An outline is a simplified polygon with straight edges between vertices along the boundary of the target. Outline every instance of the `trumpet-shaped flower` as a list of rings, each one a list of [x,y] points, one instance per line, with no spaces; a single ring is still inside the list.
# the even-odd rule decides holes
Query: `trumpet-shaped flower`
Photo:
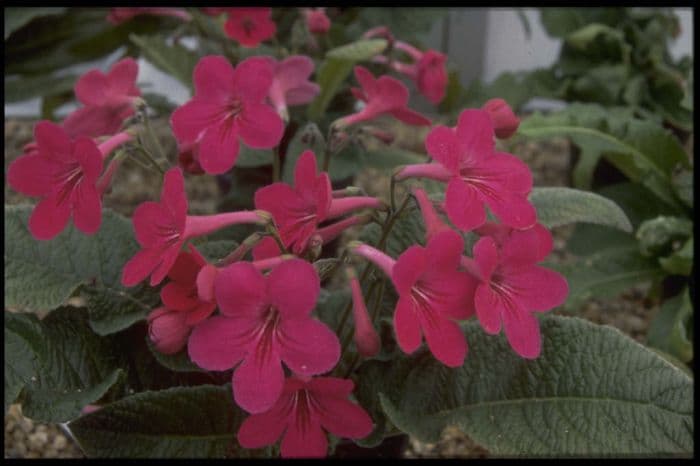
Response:
[[[284,120],[288,120],[288,106],[302,105],[311,102],[320,91],[319,85],[309,81],[309,76],[313,73],[314,67],[314,63],[308,56],[296,55],[287,58],[279,62],[270,57],[269,59],[273,67],[273,80],[267,96],[279,114]]]
[[[324,172],[318,173],[316,158],[312,151],[307,150],[298,159],[295,169],[294,188],[280,181],[257,190],[255,194],[255,207],[270,212],[279,230],[282,242],[296,254],[300,254],[305,251],[312,236],[319,231],[317,227],[324,220],[342,215],[354,209],[370,207],[379,207],[383,204],[376,198],[359,196],[334,199],[328,174]],[[332,232],[338,234],[343,231],[334,230],[323,233],[329,236]]]
[[[94,137],[113,134],[119,130],[126,119],[135,113],[134,102],[141,94],[136,84],[138,69],[136,61],[131,58],[125,58],[114,64],[106,74],[97,69],[91,70],[81,76],[75,86],[75,95],[84,106],[77,109],[68,115],[61,124],[71,137],[85,136]]]
[[[363,408],[348,399],[354,387],[352,380],[330,377],[316,377],[308,381],[297,377],[287,378],[281,396],[270,410],[248,417],[242,424],[237,435],[239,443],[246,448],[260,448],[274,443],[282,436],[281,457],[324,457],[327,453],[327,440],[324,429],[341,438],[360,439],[370,434],[373,427],[372,419]]]
[[[405,85],[396,79],[385,75],[377,79],[365,68],[357,65],[354,69],[355,76],[362,89],[352,88],[353,93],[357,99],[365,102],[364,108],[357,113],[341,118],[338,122],[339,127],[352,125],[360,122],[374,119],[382,115],[389,114],[410,125],[431,125],[430,120],[407,107],[409,96],[409,92]]]
[[[101,223],[101,190],[98,185],[103,166],[103,161],[116,146],[132,138],[128,133],[120,133],[98,147],[92,139],[83,136],[72,141],[63,128],[49,121],[42,121],[36,124],[34,131],[36,143],[24,154],[11,163],[8,168],[7,181],[12,188],[26,195],[41,197],[29,220],[29,230],[34,238],[42,240],[52,239],[64,229],[71,217],[77,229],[87,234],[94,234],[98,230]]]
[[[291,259],[278,264],[266,277],[249,262],[237,262],[219,271],[215,281],[215,295],[222,315],[210,318],[197,325],[190,336],[188,347],[190,358],[200,367],[210,370],[222,371],[237,366],[233,374],[233,392],[236,403],[248,412],[259,413],[270,409],[280,397],[285,382],[282,362],[295,373],[305,376],[320,374],[333,368],[340,356],[340,345],[337,337],[326,325],[311,317],[320,289],[319,277],[311,264],[300,259]]]
[[[243,46],[249,48],[257,47],[262,42],[273,37],[276,32],[276,26],[270,17],[271,15],[271,8],[267,7],[259,8],[250,7],[252,8],[227,8],[228,18],[224,26],[224,30],[227,36],[236,40]]]
[[[443,126],[435,127],[426,137],[426,149],[438,164],[418,164],[405,167],[397,175],[398,179],[414,176],[425,177],[448,182],[445,196],[444,207],[451,222],[460,229],[468,231],[481,226],[486,220],[485,204],[506,225],[516,228],[529,228],[536,223],[536,211],[527,198],[532,186],[532,176],[527,165],[513,155],[494,151],[493,126],[486,111],[469,109],[461,112],[456,129]]]
[[[198,278],[202,270],[208,263],[194,247],[190,244],[190,253],[180,252],[173,266],[168,273],[169,282],[161,289],[160,296],[164,306],[153,311],[148,317],[149,327],[149,336],[158,350],[165,354],[174,354],[181,350],[185,345],[192,327],[211,315],[217,306],[212,296],[205,300],[198,292]]]
[[[170,123],[180,147],[197,143],[197,157],[203,170],[210,174],[224,173],[234,165],[239,152],[239,139],[252,148],[271,148],[278,144],[283,135],[284,125],[277,113],[268,105],[264,103],[272,82],[273,74],[271,63],[264,57],[252,57],[240,62],[235,70],[223,56],[206,56],[199,61],[194,71],[195,97],[173,112]]]
[[[349,267],[346,272],[351,288],[353,304],[354,333],[353,338],[359,354],[365,357],[371,357],[376,355],[381,350],[381,344],[379,336],[374,327],[366,306],[359,281],[354,270]]]
[[[415,245],[410,247],[395,261],[385,254],[365,244],[355,245],[353,251],[371,261],[390,276],[399,296],[394,315],[394,328],[399,346],[405,352],[410,354],[419,347],[424,335],[429,348],[436,358],[447,366],[454,367],[462,365],[467,352],[467,343],[464,335],[455,319],[467,319],[473,312],[473,299],[476,282],[472,277],[458,270],[463,246],[463,241],[460,235],[453,231],[444,231],[433,236],[425,247]]]
[[[413,58],[414,63],[408,64],[393,60],[391,64],[393,69],[410,77],[416,84],[420,93],[424,95],[428,100],[434,104],[438,104],[444,98],[448,82],[448,75],[446,66],[447,56],[444,54],[431,49],[424,52],[417,49],[409,44],[402,41],[396,41],[394,45],[396,49],[402,50]],[[388,61],[384,57],[380,57],[377,61],[386,63]]]
[[[122,273],[122,285],[127,286],[134,286],[151,274],[150,285],[154,286],[160,283],[168,273],[175,262],[185,241],[190,238],[205,235],[230,225],[244,223],[265,223],[269,220],[265,214],[253,211],[232,212],[208,216],[187,216],[188,204],[184,188],[184,179],[180,168],[172,168],[165,174],[160,202],[147,201],[138,206],[133,215],[133,223],[137,241],[143,248],[125,264]]]
[[[512,231],[507,237],[503,238],[499,248],[495,239],[488,236],[481,237],[474,247],[474,262],[478,265],[481,281],[477,286],[474,299],[477,316],[486,333],[499,334],[502,324],[511,347],[521,356],[530,359],[538,357],[541,349],[541,340],[539,324],[533,313],[546,311],[564,303],[568,293],[568,285],[564,277],[556,272],[536,265],[542,258],[542,254],[546,248],[541,231],[535,228],[521,231]]]

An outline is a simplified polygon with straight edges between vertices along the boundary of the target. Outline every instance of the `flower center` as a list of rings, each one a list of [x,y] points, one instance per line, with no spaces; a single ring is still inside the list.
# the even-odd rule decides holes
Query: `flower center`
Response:
[[[310,426],[311,415],[310,398],[311,398],[307,389],[301,389],[296,391],[294,398],[294,407],[296,414],[295,420],[297,428],[302,432],[306,432]]]
[[[427,286],[421,286],[420,280],[411,289],[411,298],[414,304],[413,309],[423,317],[425,318],[426,322],[432,326],[435,326],[437,322],[440,318],[437,313],[432,304],[436,300],[435,296]]]
[[[67,165],[66,170],[60,174],[57,180],[58,190],[58,203],[60,204],[67,200],[82,179],[83,174],[82,169],[79,163],[74,162]]]
[[[270,357],[274,346],[274,343],[278,335],[278,329],[281,318],[279,311],[274,306],[269,306],[263,315],[262,323],[256,332],[258,336],[255,353],[256,361],[261,364]]]
[[[245,17],[242,22],[242,26],[244,30],[246,35],[250,36],[255,29],[255,22],[250,19],[251,18]]]

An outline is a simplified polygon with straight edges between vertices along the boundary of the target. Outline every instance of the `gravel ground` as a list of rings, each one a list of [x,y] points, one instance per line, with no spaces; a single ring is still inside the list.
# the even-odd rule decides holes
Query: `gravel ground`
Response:
[[[66,437],[57,425],[36,423],[21,416],[19,405],[13,405],[5,417],[5,458],[83,458],[82,453],[72,440]],[[591,299],[580,314],[596,323],[612,325],[642,342],[655,309],[644,297],[644,288],[637,288],[629,291],[616,299],[603,301]],[[542,142],[499,142],[501,149],[518,155],[532,168],[535,186],[569,186],[570,167],[569,146],[565,139]],[[157,198],[160,190],[160,182],[152,182],[155,173],[127,160],[124,169],[117,172],[112,190],[106,197],[104,204],[129,217],[140,202]],[[411,438],[404,455],[410,458],[433,457],[478,458],[489,457],[488,451],[473,442],[456,428],[447,427],[438,443],[432,444],[423,443]],[[212,177],[190,177],[187,186],[192,214],[206,214],[214,212],[218,189]],[[5,120],[5,170],[12,160],[21,154],[21,147],[32,139],[32,121]],[[389,188],[389,177],[375,170],[368,169],[358,179],[358,184],[371,195],[385,196]],[[573,231],[571,227],[562,227],[553,230],[555,248],[553,253],[554,261],[568,261],[572,258],[564,249],[567,239]],[[11,189],[5,184],[5,203],[31,202]],[[175,143],[162,122],[154,122],[164,135],[163,142],[167,149]],[[418,142],[425,135],[410,133],[414,150],[421,150]]]

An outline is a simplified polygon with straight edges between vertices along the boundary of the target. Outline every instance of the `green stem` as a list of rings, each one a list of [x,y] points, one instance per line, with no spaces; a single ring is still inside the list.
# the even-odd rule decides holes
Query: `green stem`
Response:
[[[396,210],[395,195],[396,180],[394,175],[392,174],[390,181],[390,201],[391,211],[393,212]]]
[[[168,160],[163,147],[159,139],[153,130],[149,119],[146,111],[144,110],[143,114],[144,116],[144,124],[146,131],[157,150],[159,154],[160,158],[167,161]]]
[[[278,230],[274,224],[270,224],[265,228],[268,234],[273,237],[279,248],[282,254],[288,254],[288,251],[285,246],[279,234]]]
[[[133,146],[137,149],[143,154],[144,154],[150,163],[159,171],[161,175],[165,175],[165,172],[158,162],[154,158],[142,143],[139,136],[138,141],[138,145]]]

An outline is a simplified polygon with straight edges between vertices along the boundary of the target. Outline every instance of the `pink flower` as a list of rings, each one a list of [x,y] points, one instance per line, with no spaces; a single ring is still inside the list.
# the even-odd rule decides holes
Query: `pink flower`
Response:
[[[370,434],[373,428],[372,420],[365,410],[348,399],[354,387],[352,380],[330,377],[317,377],[307,381],[294,377],[286,379],[281,396],[270,410],[248,417],[242,424],[237,435],[239,443],[245,448],[260,448],[274,443],[282,436],[281,457],[324,457],[327,453],[327,440],[324,429],[341,438],[360,439]]]
[[[401,41],[395,41],[395,47],[408,53],[414,60],[414,64],[408,64],[396,61],[392,61],[392,68],[397,71],[406,75],[416,82],[418,89],[428,100],[434,104],[438,104],[444,98],[448,82],[448,75],[446,66],[447,56],[432,49],[422,52],[409,44]],[[384,62],[388,62],[382,57],[375,61]]]
[[[352,268],[347,268],[346,271],[350,283],[353,302],[353,315],[355,328],[354,331],[354,340],[359,354],[365,357],[372,357],[379,353],[381,347],[381,343],[378,335],[373,325],[365,304],[360,284],[355,272]]]
[[[514,155],[494,151],[493,127],[488,114],[483,110],[470,109],[462,112],[456,128],[438,126],[429,133],[426,139],[427,152],[439,163],[409,165],[398,172],[397,180],[412,176],[425,177],[448,182],[445,197],[444,207],[451,222],[460,229],[468,231],[478,227],[486,221],[485,204],[506,225],[516,228],[528,228],[536,223],[536,211],[527,198],[532,186],[532,176],[528,166]]]
[[[262,8],[228,8],[229,15],[224,27],[225,32],[227,36],[236,40],[243,46],[249,48],[257,47],[262,42],[273,37],[276,32],[276,25],[271,19],[271,8],[264,7]]]
[[[233,392],[236,403],[248,412],[257,413],[265,411],[272,407],[281,395],[284,383],[283,363],[295,373],[306,376],[320,374],[333,368],[340,357],[340,344],[335,334],[321,322],[311,317],[320,289],[319,277],[311,264],[300,259],[292,259],[280,263],[266,277],[248,262],[237,262],[220,271],[215,280],[215,294],[222,316],[216,316],[198,324],[191,334],[188,345],[190,359],[206,370],[224,371],[238,365],[233,374]]]
[[[554,271],[535,265],[548,253],[546,240],[540,227],[521,231],[515,230],[502,240],[500,248],[492,237],[484,236],[474,245],[474,259],[482,281],[477,285],[474,299],[477,317],[485,331],[490,334],[498,334],[503,323],[506,336],[511,346],[520,356],[530,359],[538,357],[541,349],[541,340],[539,324],[532,312],[546,311],[562,304],[568,295],[568,285],[564,277]]]
[[[198,144],[184,143],[178,146],[178,166],[185,172],[194,175],[201,175],[205,173],[200,164],[197,156],[198,148]]]
[[[138,206],[133,215],[133,223],[137,241],[143,248],[124,265],[122,273],[122,285],[127,286],[134,286],[151,274],[150,285],[155,286],[161,282],[169,272],[178,257],[181,247],[187,239],[207,234],[230,225],[244,223],[265,223],[269,220],[259,211],[248,211],[232,212],[208,216],[187,216],[188,204],[184,188],[184,179],[180,168],[172,168],[165,174],[160,202],[145,202]]]
[[[517,131],[520,120],[516,117],[511,108],[503,99],[496,98],[488,101],[481,108],[488,113],[492,121],[496,137],[502,139],[506,139],[512,136]]]
[[[324,6],[317,8],[302,8],[302,13],[305,19],[307,28],[311,33],[319,34],[323,34],[327,33],[331,26],[330,20],[326,14]]]
[[[7,180],[12,188],[24,195],[42,197],[34,209],[29,221],[29,229],[33,237],[40,240],[48,240],[53,238],[63,230],[72,216],[76,228],[86,234],[93,234],[97,232],[101,223],[101,197],[102,189],[98,188],[100,174],[103,167],[103,161],[116,146],[132,138],[128,133],[120,133],[98,147],[92,139],[83,136],[72,141],[64,129],[50,121],[42,121],[36,124],[34,131],[36,143],[29,151],[12,162],[8,168]]]
[[[377,208],[383,206],[380,200],[370,197],[349,197],[337,199],[332,198],[330,181],[327,172],[318,173],[315,155],[307,149],[299,158],[296,165],[294,187],[282,182],[278,182],[258,189],[255,194],[255,207],[270,212],[276,224],[285,247],[290,248],[296,254],[301,254],[307,249],[309,241],[317,232],[329,240],[341,233],[342,228],[327,226],[323,232],[317,228],[320,223],[328,219],[340,216],[352,210],[363,208]],[[356,223],[360,219],[338,224],[345,228]]]
[[[117,132],[121,127],[125,119],[134,114],[134,102],[141,95],[136,83],[138,71],[138,64],[131,58],[125,58],[114,64],[106,74],[96,68],[82,75],[75,86],[75,93],[78,100],[85,106],[77,109],[67,116],[62,125],[71,137],[83,136],[96,137]]]
[[[300,55],[295,55],[287,58],[279,63],[272,56],[269,59],[273,67],[273,77],[272,84],[268,93],[268,97],[279,114],[284,120],[288,120],[288,114],[287,107],[305,104],[311,102],[320,91],[319,85],[309,81],[309,76],[314,72],[314,62],[308,57]]]
[[[175,110],[171,118],[171,125],[179,145],[198,144],[198,159],[204,171],[210,174],[224,173],[234,165],[239,152],[239,138],[247,145],[253,148],[271,148],[279,143],[283,135],[284,125],[277,113],[269,106],[263,103],[272,83],[273,71],[269,61],[262,57],[252,57],[243,61],[234,69],[223,56],[207,56],[200,60],[194,70],[195,97]]]
[[[405,352],[410,354],[419,347],[424,336],[431,351],[437,359],[447,366],[456,367],[462,365],[467,352],[467,343],[464,334],[454,319],[467,319],[473,312],[473,298],[476,281],[468,275],[458,270],[463,246],[463,241],[460,235],[453,231],[446,231],[437,234],[431,238],[426,247],[415,245],[408,248],[396,261],[380,251],[364,244],[351,246],[354,252],[371,261],[390,276],[399,295],[394,315],[394,327],[399,347]]]
[[[216,303],[211,295],[208,299],[203,299],[198,292],[198,278],[202,269],[207,265],[206,261],[194,247],[190,245],[191,253],[180,252],[168,275],[171,281],[162,288],[160,294],[164,306],[151,312],[148,318],[149,326],[149,335],[158,350],[165,354],[173,354],[179,352],[185,345],[192,327],[211,315],[216,307]]]
[[[449,231],[450,227],[440,218],[432,202],[428,197],[426,192],[420,188],[414,188],[413,193],[419,205],[426,232],[426,241],[430,241],[431,238],[442,231]]]
[[[136,16],[141,15],[169,16],[178,18],[184,21],[191,21],[191,16],[185,10],[177,8],[159,7],[121,7],[117,8],[111,8],[107,18],[110,23],[117,25],[129,20]]]
[[[337,123],[339,127],[346,126],[373,119],[385,114],[390,114],[396,118],[410,125],[422,125],[427,126],[431,124],[430,120],[416,112],[407,108],[409,92],[405,85],[394,78],[384,75],[377,79],[364,67],[356,66],[354,70],[355,76],[362,89],[353,88],[351,89],[356,98],[366,103],[365,107],[360,112],[341,118]]]

